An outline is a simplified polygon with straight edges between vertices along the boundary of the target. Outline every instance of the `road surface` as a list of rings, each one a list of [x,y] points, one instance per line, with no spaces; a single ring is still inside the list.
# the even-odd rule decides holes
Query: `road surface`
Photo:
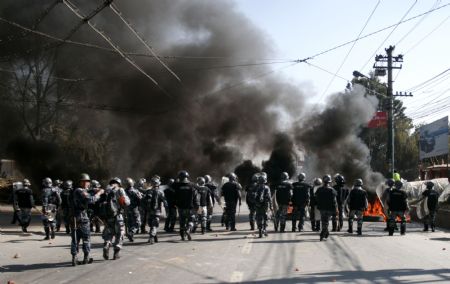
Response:
[[[249,226],[246,220],[245,212],[241,213],[237,232],[228,232],[216,222],[219,218],[215,216],[214,232],[203,235],[195,234],[192,241],[180,241],[177,234],[160,233],[160,242],[154,245],[147,245],[147,235],[138,235],[134,244],[126,240],[121,259],[104,261],[102,257],[102,240],[100,234],[95,234],[92,238],[92,253],[95,260],[93,264],[71,267],[69,248],[70,238],[63,233],[58,233],[55,240],[43,241],[43,228],[36,221],[27,235],[21,232],[18,228],[6,224],[11,218],[3,213],[0,217],[1,232],[0,239],[0,284],[12,279],[16,283],[76,283],[81,280],[87,283],[267,283],[450,283],[450,234],[446,231],[438,230],[434,233],[423,233],[419,224],[409,224],[406,236],[397,236],[390,237],[383,231],[384,223],[364,223],[364,236],[351,235],[345,232],[332,233],[327,242],[320,242],[318,233],[310,231],[309,223],[305,232],[297,233],[287,232],[282,234],[270,232],[268,237],[260,239],[252,232],[248,230]],[[290,231],[290,222],[287,227]]]

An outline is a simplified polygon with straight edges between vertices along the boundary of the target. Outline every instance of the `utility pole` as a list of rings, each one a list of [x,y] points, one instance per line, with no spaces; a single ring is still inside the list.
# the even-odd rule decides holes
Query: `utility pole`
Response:
[[[393,64],[403,62],[403,55],[393,56],[392,54],[396,46],[389,46],[389,48],[385,49],[387,55],[376,55],[375,60],[376,61],[373,67],[375,68],[375,75],[383,75],[387,72],[388,77],[387,98],[389,101],[388,132],[388,139],[387,160],[391,177],[393,177],[395,166],[395,162],[394,147],[395,143],[394,134],[394,101],[393,86],[392,73],[393,69],[401,69],[403,65],[397,66]],[[378,65],[377,63],[382,63]]]

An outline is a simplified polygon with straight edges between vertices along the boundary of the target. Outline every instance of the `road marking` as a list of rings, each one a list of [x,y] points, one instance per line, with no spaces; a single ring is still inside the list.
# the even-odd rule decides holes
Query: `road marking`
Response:
[[[238,271],[234,271],[231,276],[230,281],[232,283],[238,283],[242,282],[243,276],[243,272]]]
[[[252,243],[247,241],[243,247],[242,246],[241,253],[244,254],[248,254],[246,255],[250,254],[252,247]]]

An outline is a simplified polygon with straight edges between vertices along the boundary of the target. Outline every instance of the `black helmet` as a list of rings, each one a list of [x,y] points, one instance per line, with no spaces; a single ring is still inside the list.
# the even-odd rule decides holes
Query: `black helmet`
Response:
[[[152,177],[151,180],[151,184],[154,186],[159,186],[161,183],[160,177],[157,175],[156,175]]]
[[[304,173],[300,173],[298,176],[298,180],[301,182],[305,180],[306,178],[306,174]]]
[[[344,176],[343,176],[340,174],[336,174],[334,178],[335,182],[340,185],[345,184],[345,180]]]
[[[168,185],[170,185],[174,184],[175,180],[172,178],[168,180]]]
[[[88,174],[84,173],[83,172],[80,176],[80,181],[91,181],[90,176]]]
[[[228,177],[230,181],[237,181],[237,177],[235,173],[231,172],[233,173],[228,174]]]
[[[319,186],[323,184],[321,183],[323,183],[321,178],[315,178],[313,182],[313,183],[315,186]]]
[[[258,182],[259,174],[256,173],[252,175],[251,181],[255,183],[256,182]]]
[[[51,178],[47,177],[43,179],[42,184],[43,186],[50,187],[52,186],[52,182]]]
[[[111,179],[109,183],[109,185],[115,184],[119,184],[117,185],[121,186],[122,182],[120,178],[119,177],[115,177]]]
[[[261,174],[261,175],[258,176],[258,183],[261,184],[266,184],[267,182],[267,178],[266,176]]]
[[[180,182],[181,181],[185,181],[189,178],[189,174],[186,170],[182,170],[180,171],[179,171],[177,176]]]
[[[206,183],[210,183],[212,181],[212,177],[211,176],[207,174],[207,175],[204,176],[205,182]]]
[[[30,179],[24,179],[23,181],[23,185],[26,186],[31,186],[31,184],[29,180]]]
[[[328,184],[331,183],[331,176],[329,175],[324,175],[322,179],[324,184]]]
[[[395,183],[395,181],[391,178],[390,178],[386,180],[385,184],[389,187],[393,187]]]
[[[361,179],[356,179],[354,183],[354,185],[359,187],[363,186],[363,180]]]
[[[281,181],[285,181],[289,179],[289,174],[286,172],[282,172],[281,175]]]
[[[205,183],[205,178],[203,177],[198,177],[197,180],[197,184],[201,186],[203,186]]]
[[[401,189],[403,186],[403,182],[399,180],[397,181],[395,181],[395,185],[396,189]]]
[[[96,180],[92,180],[91,182],[92,188],[100,188],[101,186],[100,182],[99,182]]]
[[[127,187],[134,187],[135,183],[135,182],[132,178],[128,177],[127,177],[125,181],[126,188]]]
[[[435,184],[431,181],[429,181],[426,183],[426,186],[428,189],[432,189],[433,188]]]
[[[60,186],[61,186],[63,182],[59,179],[55,179],[54,181],[54,185],[59,187]]]
[[[146,179],[144,178],[140,178],[137,183],[138,187],[142,188],[145,187]]]
[[[67,189],[71,189],[73,188],[73,184],[72,180],[66,180],[65,182],[64,180],[63,187],[63,188]]]

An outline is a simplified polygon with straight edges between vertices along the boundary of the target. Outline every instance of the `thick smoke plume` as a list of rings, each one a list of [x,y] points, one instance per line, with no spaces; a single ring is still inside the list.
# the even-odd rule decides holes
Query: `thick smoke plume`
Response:
[[[83,108],[67,109],[68,113],[83,127],[104,130],[108,135],[103,138],[114,142],[113,162],[105,165],[111,175],[132,176],[159,174],[166,177],[174,175],[180,169],[188,169],[193,176],[208,173],[218,176],[231,171],[245,159],[269,159],[262,165],[274,182],[284,170],[294,175],[298,165],[295,154],[300,145],[309,155],[311,172],[318,175],[327,172],[341,172],[351,179],[359,176],[373,180],[369,165],[367,148],[356,136],[358,128],[370,119],[375,104],[358,93],[338,94],[329,99],[327,110],[311,114],[300,89],[276,74],[264,77],[258,76],[271,70],[266,65],[234,68],[230,66],[257,62],[273,57],[272,45],[265,35],[242,15],[230,1],[175,0],[159,1],[122,0],[114,2],[160,55],[178,56],[164,59],[181,79],[181,84],[153,58],[133,55],[134,60],[164,88],[164,93],[116,53],[65,44],[49,50],[37,48],[31,52],[58,52],[54,76],[92,79],[78,84],[81,91],[71,98],[86,104],[93,104],[128,110],[123,112],[104,112]],[[125,50],[141,53],[147,51],[110,9],[106,8],[91,20]],[[7,0],[0,4],[1,16],[29,27],[53,1]],[[64,38],[80,21],[60,2],[36,28],[41,31]],[[0,44],[0,53],[12,56],[11,62],[20,61],[30,47],[48,46],[49,39],[29,35]],[[103,39],[84,24],[70,39],[107,46]],[[104,1],[79,0],[73,1],[85,15]],[[19,35],[22,31],[2,22],[0,29],[0,38]],[[258,166],[246,161],[240,169],[253,171]],[[300,122],[292,129],[283,125],[286,119]]]

